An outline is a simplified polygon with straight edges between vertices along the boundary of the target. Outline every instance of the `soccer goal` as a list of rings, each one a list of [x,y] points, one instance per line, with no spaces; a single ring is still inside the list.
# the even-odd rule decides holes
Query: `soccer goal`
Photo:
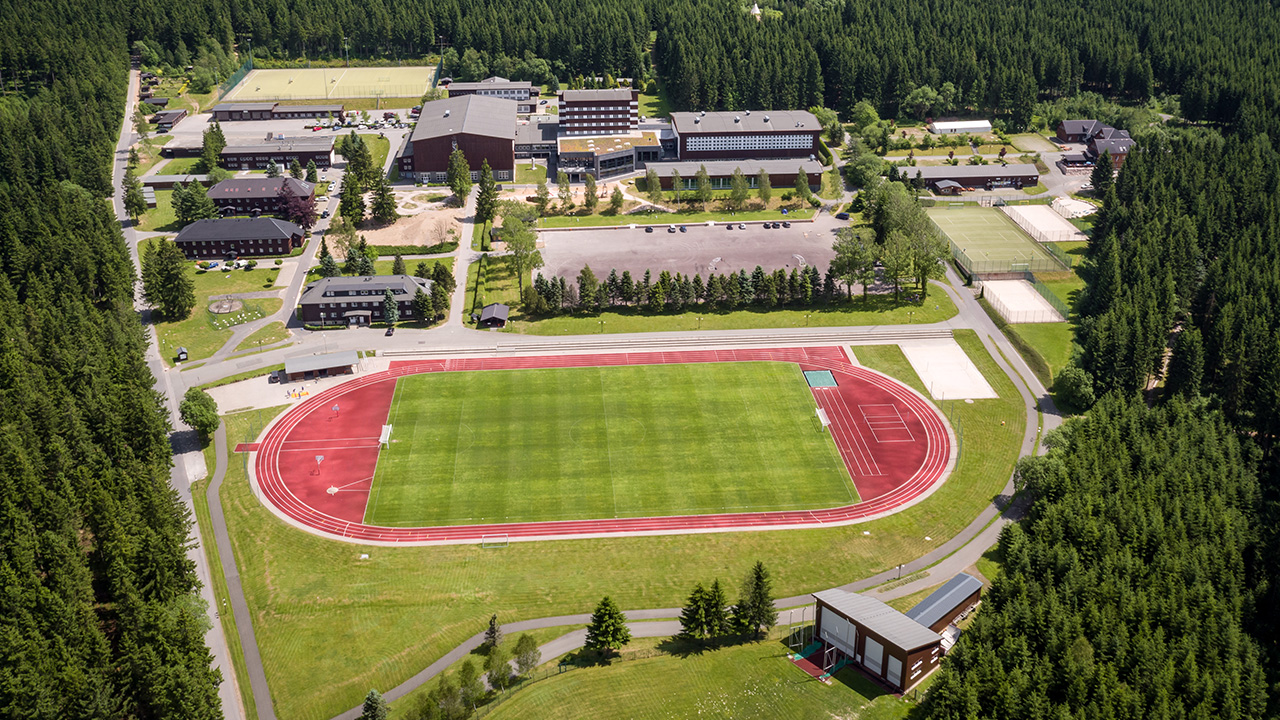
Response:
[[[508,546],[509,542],[508,534],[495,534],[482,536],[481,546],[485,549],[496,548],[504,548]]]

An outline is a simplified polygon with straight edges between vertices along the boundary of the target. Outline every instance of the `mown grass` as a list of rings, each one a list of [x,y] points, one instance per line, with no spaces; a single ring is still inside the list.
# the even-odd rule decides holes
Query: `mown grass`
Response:
[[[626,609],[679,607],[695,581],[726,580],[730,596],[736,596],[740,580],[757,559],[773,572],[775,596],[785,597],[845,583],[924,555],[964,528],[1006,484],[1020,446],[1025,419],[1021,399],[972,332],[962,331],[956,337],[1001,397],[947,408],[964,437],[964,449],[954,473],[929,499],[896,515],[855,526],[811,530],[515,543],[501,550],[466,546],[384,548],[358,546],[317,537],[284,524],[257,501],[238,462],[230,464],[221,497],[278,716],[284,720],[325,720],[360,703],[370,687],[393,688],[483,627],[492,612],[509,621],[588,611],[607,593]],[[882,370],[902,369],[901,378],[918,388],[923,387],[895,346],[854,348],[863,364]],[[229,443],[244,441],[246,424],[230,427]]]
[[[175,212],[172,206],[172,189],[168,190],[155,190],[156,207],[147,209],[137,222],[136,229],[142,232],[176,232],[182,229],[177,221]]]
[[[796,364],[762,362],[433,373],[399,379],[388,418],[398,434],[379,456],[365,522],[385,526],[421,526],[816,509],[855,504],[858,497],[829,433],[815,432],[813,397]]]
[[[283,322],[273,322],[251,334],[234,349],[238,351],[254,349],[286,340],[291,336]]]
[[[775,631],[767,641],[746,643],[704,651],[692,643],[661,638],[642,638],[632,642],[631,651],[660,650],[656,656],[573,670],[530,685],[486,716],[498,720],[513,718],[575,720],[649,718],[673,720],[698,717],[767,718],[774,720],[857,717],[861,720],[897,720],[906,717],[911,706],[877,687],[854,669],[841,669],[830,686],[815,681],[789,661],[781,631]]]
[[[532,167],[524,161],[517,161],[516,167],[514,184],[536,185],[540,182],[548,181],[548,171],[545,164],[534,164]]]
[[[233,330],[225,324],[233,321],[227,316],[218,316],[210,312],[204,304],[198,304],[187,319],[179,321],[168,321],[156,323],[156,329],[160,344],[160,354],[166,363],[172,364],[178,348],[185,347],[188,352],[187,361],[193,361],[210,356],[220,349],[231,337]],[[283,303],[279,297],[245,301],[243,310],[235,314],[245,316],[244,322],[268,316],[278,311]]]
[[[193,262],[187,266],[195,285],[195,292],[198,305],[205,304],[212,298],[224,295],[272,290],[280,268],[270,264],[262,265],[252,270],[236,269],[225,271],[221,269],[211,270],[200,270]]]

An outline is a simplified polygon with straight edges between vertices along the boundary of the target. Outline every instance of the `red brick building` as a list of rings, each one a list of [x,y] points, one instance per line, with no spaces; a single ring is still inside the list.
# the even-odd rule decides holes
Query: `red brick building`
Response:
[[[307,198],[314,202],[315,185],[289,177],[268,178],[264,176],[260,177],[232,178],[220,182],[209,189],[208,196],[224,215],[275,214],[281,212],[284,194],[281,190],[287,187],[287,194]]]
[[[746,111],[672,113],[672,128],[676,137],[677,155],[682,160],[797,158],[817,157],[819,153],[821,126],[814,115],[806,111]]]
[[[637,130],[639,125],[638,104],[639,90],[626,88],[581,90],[565,90],[560,93],[559,130],[561,135],[607,135]]]
[[[1119,169],[1123,164],[1134,143],[1128,131],[1117,129],[1096,120],[1064,120],[1059,125],[1056,132],[1057,138],[1063,142],[1077,143],[1082,142],[1086,144],[1086,157],[1092,164],[1104,152],[1109,152],[1114,168]]]
[[[467,159],[473,179],[478,179],[482,162],[487,160],[497,181],[513,180],[515,166],[516,104],[509,100],[479,95],[469,95],[424,103],[415,128],[398,159],[402,176],[415,178],[423,182],[445,182],[450,155],[455,147],[460,148]]]

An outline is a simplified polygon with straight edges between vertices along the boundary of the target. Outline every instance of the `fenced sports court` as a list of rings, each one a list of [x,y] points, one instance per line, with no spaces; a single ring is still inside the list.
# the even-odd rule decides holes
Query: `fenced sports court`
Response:
[[[1042,290],[1044,284],[1031,282],[1024,280],[1001,280],[983,282],[983,295],[993,308],[1010,324],[1029,323],[1064,322],[1069,312],[1064,303],[1050,292],[1046,295],[1047,288]]]
[[[972,206],[954,207],[940,205],[926,209],[928,216],[949,240],[953,258],[968,275],[1015,272],[1051,272],[1066,269],[1067,265],[1029,237],[1007,216],[998,209]]]
[[[395,67],[254,69],[222,98],[224,102],[247,102],[395,97],[420,98],[432,84],[436,71],[436,67],[418,66]]]
[[[1005,206],[1000,208],[1010,219],[1035,240],[1039,242],[1052,242],[1087,241],[1087,236],[1072,224],[1053,207],[1042,205],[1032,206]]]

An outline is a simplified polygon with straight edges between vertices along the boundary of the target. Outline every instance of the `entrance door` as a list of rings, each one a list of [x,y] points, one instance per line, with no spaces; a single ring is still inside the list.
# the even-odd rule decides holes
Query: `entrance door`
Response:
[[[887,662],[886,680],[892,685],[896,687],[901,687],[901,678],[903,665],[901,660],[894,656],[890,655]]]
[[[869,637],[864,640],[864,654],[863,665],[877,675],[880,675],[882,670],[884,649],[881,644]]]

